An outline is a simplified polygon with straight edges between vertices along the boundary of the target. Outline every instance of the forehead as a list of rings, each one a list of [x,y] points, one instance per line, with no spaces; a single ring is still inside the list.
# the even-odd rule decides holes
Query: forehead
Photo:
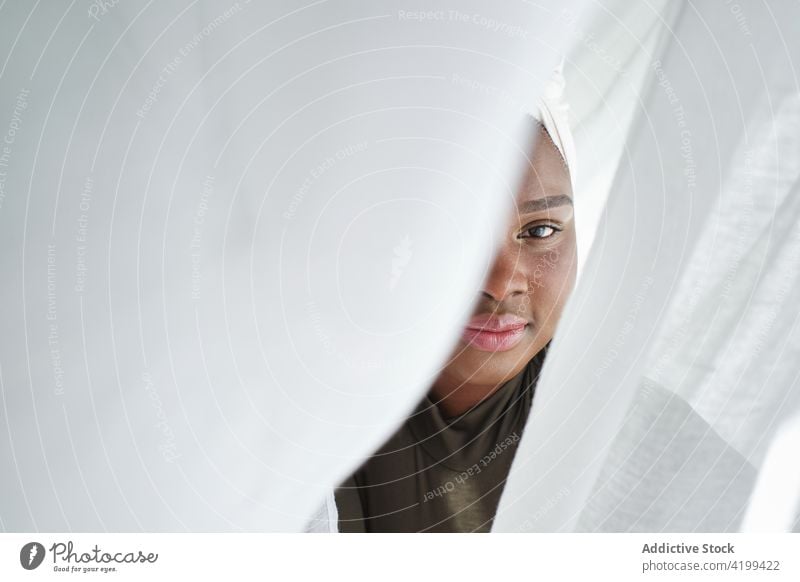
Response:
[[[563,158],[557,147],[540,122],[534,121],[535,138],[526,163],[525,176],[517,196],[518,201],[530,200],[546,196],[565,195],[572,197],[572,190],[569,171]]]

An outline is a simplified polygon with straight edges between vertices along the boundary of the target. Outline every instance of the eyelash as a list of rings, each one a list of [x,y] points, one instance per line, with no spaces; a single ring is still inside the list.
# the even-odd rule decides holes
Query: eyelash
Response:
[[[554,236],[563,230],[552,224],[540,224],[525,228],[518,238],[529,238],[541,240],[548,239]],[[545,236],[535,236],[531,235],[527,236],[522,236],[525,234],[543,228],[550,228],[553,232]]]

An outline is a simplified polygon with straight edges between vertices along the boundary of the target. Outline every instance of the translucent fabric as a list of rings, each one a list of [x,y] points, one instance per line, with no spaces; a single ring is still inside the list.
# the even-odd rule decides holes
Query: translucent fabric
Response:
[[[10,2],[0,4],[0,130],[8,140],[2,153],[0,329],[4,330],[0,355],[0,528],[9,531],[301,531],[328,491],[388,436],[423,394],[470,311],[473,294],[492,258],[498,224],[510,203],[531,144],[525,112],[558,61],[567,35],[552,22],[563,2],[525,3],[444,2],[417,8],[391,2],[230,2],[170,0],[67,4]],[[566,4],[580,13],[582,2]]]
[[[575,201],[585,263],[553,342],[492,531],[686,531],[785,530],[797,527],[797,430],[790,420],[798,411],[800,220],[800,90],[794,61],[800,54],[798,3],[594,2],[442,2],[415,9],[389,2],[174,2],[10,3],[0,4],[0,258],[4,275],[0,291],[0,530],[12,531],[337,531],[332,489],[393,433],[425,392],[454,343],[484,277],[531,144],[524,118],[562,55],[576,137]]]
[[[797,4],[752,5],[684,3],[678,11],[652,14],[658,49],[652,53],[619,164],[586,266],[545,367],[534,408],[507,484],[493,531],[736,531],[750,503],[763,506],[766,491],[784,496],[774,501],[786,511],[760,523],[760,529],[784,530],[797,527],[798,487],[775,487],[785,480],[796,484],[797,458],[780,457],[783,470],[773,468],[759,498],[752,498],[764,457],[779,427],[797,412],[800,403],[797,382],[800,347],[797,274],[800,263],[800,108],[795,62],[800,44],[791,27],[800,14]],[[627,10],[615,24],[624,36]],[[591,76],[590,70],[572,72]]]

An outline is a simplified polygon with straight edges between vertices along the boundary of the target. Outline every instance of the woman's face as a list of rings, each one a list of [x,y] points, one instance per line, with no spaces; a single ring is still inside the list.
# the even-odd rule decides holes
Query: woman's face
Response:
[[[504,231],[501,246],[485,281],[473,313],[451,358],[442,371],[439,379],[454,387],[465,385],[495,387],[517,375],[524,367],[552,338],[567,298],[574,285],[576,273],[576,240],[571,186],[568,171],[557,148],[542,128],[525,180],[516,197],[515,204]]]

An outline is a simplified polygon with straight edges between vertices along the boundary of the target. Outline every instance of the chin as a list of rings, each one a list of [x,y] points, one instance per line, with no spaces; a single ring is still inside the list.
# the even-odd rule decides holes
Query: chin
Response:
[[[486,352],[471,347],[467,344],[461,343],[456,352],[456,356],[447,369],[448,374],[462,382],[473,384],[500,384],[516,376],[536,354],[531,345],[520,345],[511,350],[504,352]]]

